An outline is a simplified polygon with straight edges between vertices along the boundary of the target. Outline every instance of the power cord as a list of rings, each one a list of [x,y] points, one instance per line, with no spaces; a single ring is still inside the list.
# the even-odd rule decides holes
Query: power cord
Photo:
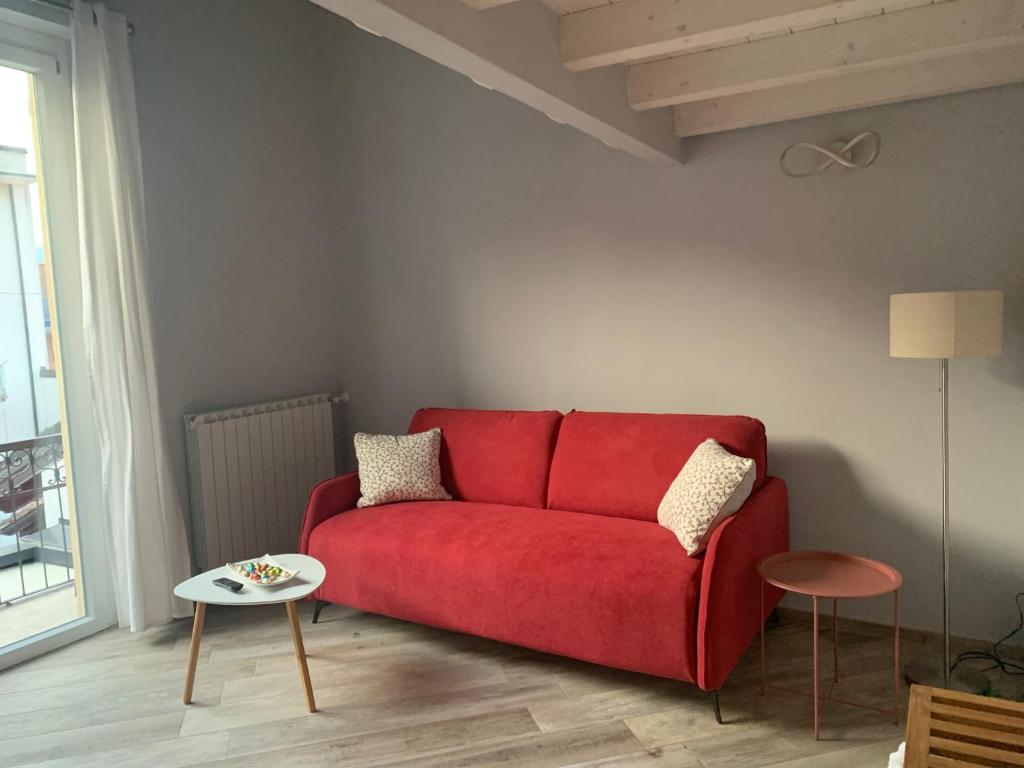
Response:
[[[980,671],[989,671],[997,669],[1008,675],[1024,675],[1024,665],[1007,660],[1000,654],[1000,647],[1010,640],[1024,629],[1024,605],[1021,600],[1024,596],[1024,591],[1015,595],[1015,602],[1019,614],[1017,627],[993,644],[991,652],[981,651],[969,651],[959,654],[952,666],[951,671],[956,669],[959,664],[966,661],[989,661],[992,665]]]

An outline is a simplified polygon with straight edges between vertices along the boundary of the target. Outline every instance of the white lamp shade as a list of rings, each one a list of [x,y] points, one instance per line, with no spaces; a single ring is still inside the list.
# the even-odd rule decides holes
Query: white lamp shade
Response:
[[[967,356],[999,356],[1002,350],[1003,291],[955,291],[899,294],[891,295],[890,332],[890,355],[894,357],[917,358],[949,358]]]

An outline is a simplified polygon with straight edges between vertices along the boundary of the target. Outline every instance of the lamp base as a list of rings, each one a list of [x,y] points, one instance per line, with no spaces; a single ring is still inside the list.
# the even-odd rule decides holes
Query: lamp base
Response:
[[[915,662],[904,666],[904,678],[908,685],[915,684],[923,685],[979,695],[986,695],[990,692],[992,687],[991,682],[983,672],[968,668],[958,667],[949,674],[948,684],[943,682],[942,665],[923,662]]]

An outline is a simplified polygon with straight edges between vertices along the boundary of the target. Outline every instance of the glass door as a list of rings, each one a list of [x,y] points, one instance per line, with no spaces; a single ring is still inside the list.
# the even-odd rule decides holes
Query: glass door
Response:
[[[80,334],[80,271],[77,259],[71,98],[67,38],[0,21],[0,669],[109,625],[113,619],[103,562],[105,547],[98,492],[98,467],[71,457],[96,455]]]

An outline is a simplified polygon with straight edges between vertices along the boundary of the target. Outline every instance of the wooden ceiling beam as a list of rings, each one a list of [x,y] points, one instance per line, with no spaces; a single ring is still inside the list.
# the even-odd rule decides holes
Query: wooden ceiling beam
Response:
[[[480,13],[459,0],[312,0],[325,9],[346,18],[364,30],[390,40],[470,78],[477,84],[504,94],[543,113],[556,122],[567,124],[611,146],[657,164],[676,165],[682,162],[680,142],[674,134],[671,113],[635,112],[624,99],[625,70],[608,69],[580,78],[562,66],[558,49],[558,17],[538,2],[512,2],[499,11]]]
[[[540,0],[547,6],[560,15],[572,13],[610,3],[612,0]],[[478,10],[484,10],[519,1],[517,0],[462,0],[465,4]]]
[[[1024,81],[1024,44],[951,55],[944,58],[913,62],[886,69],[849,73],[833,78],[680,105],[674,108],[675,130],[679,137],[694,136],[837,112],[991,87]]]
[[[477,10],[485,10],[518,1],[516,0],[462,0],[463,3]]]
[[[1024,0],[950,0],[945,2],[733,46],[632,66],[627,79],[629,102],[637,110],[706,100],[833,77],[852,72],[881,69],[900,64],[1008,45],[1024,40]]]
[[[599,6],[608,5],[617,0],[540,0],[557,13],[561,15],[578,12]]]
[[[560,15],[572,13],[610,3],[612,0],[540,0],[547,6]],[[465,4],[478,10],[484,10],[519,1],[517,0],[461,0]]]
[[[571,70],[578,71],[676,54],[689,50],[696,50],[750,37],[755,38],[822,23],[833,23],[837,17],[868,15],[881,12],[888,3],[884,0],[622,0],[614,3],[563,16],[561,20],[561,46],[563,63]]]

